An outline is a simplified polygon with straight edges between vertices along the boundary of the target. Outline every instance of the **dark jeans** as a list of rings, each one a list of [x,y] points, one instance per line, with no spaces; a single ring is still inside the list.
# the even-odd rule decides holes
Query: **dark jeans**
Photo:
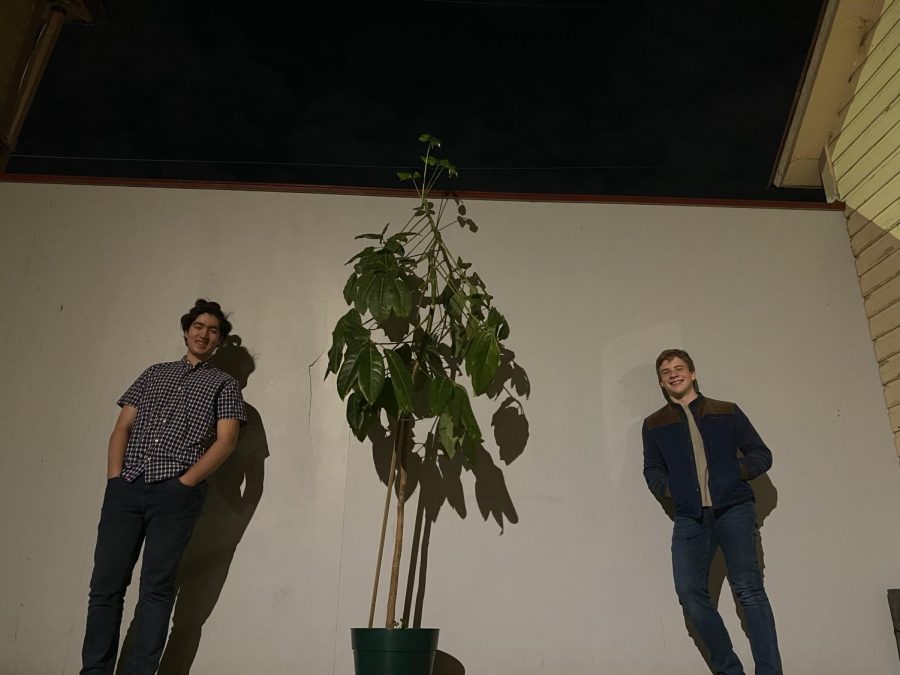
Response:
[[[708,587],[711,562],[718,546],[723,550],[730,584],[744,612],[757,675],[780,675],[782,671],[773,615],[758,563],[756,542],[758,538],[754,502],[747,502],[722,510],[704,509],[700,519],[676,515],[672,541],[672,556],[675,587],[680,602],[710,653],[710,664],[715,673],[725,675],[744,675],[743,666],[733,650],[731,641],[720,615],[711,603]]]
[[[136,608],[132,648],[125,658],[124,671],[127,675],[151,675],[156,672],[166,640],[170,616],[175,599],[175,577],[180,560],[202,509],[207,489],[205,482],[196,487],[187,487],[176,478],[156,483],[145,483],[142,475],[131,484],[122,478],[111,478],[107,484],[99,523],[93,573],[91,578],[86,630],[82,654],[83,667],[80,673],[111,675],[115,670],[125,591],[130,581],[143,542],[144,547],[138,604]]]

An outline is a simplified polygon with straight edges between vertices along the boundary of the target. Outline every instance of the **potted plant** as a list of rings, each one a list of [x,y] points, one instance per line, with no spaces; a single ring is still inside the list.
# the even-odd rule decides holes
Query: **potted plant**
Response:
[[[509,334],[509,325],[471,265],[452,253],[443,235],[449,226],[477,231],[461,198],[438,187],[441,179],[457,176],[455,165],[434,155],[441,143],[427,133],[418,139],[425,145],[421,171],[397,174],[414,187],[417,201],[411,216],[402,227],[357,236],[368,244],[346,263],[354,266],[342,293],[350,308],[336,323],[328,356],[328,374],[336,374],[337,392],[346,402],[346,419],[359,441],[386,422],[392,447],[368,628],[351,629],[357,675],[430,675],[437,645],[438,629],[400,627],[396,619],[397,598],[408,484],[407,462],[418,431],[427,428],[426,443],[452,460],[460,453],[470,467],[483,438],[470,402],[469,388],[475,397],[486,393],[497,377],[503,343]],[[396,499],[396,518],[384,628],[373,627],[391,499]]]

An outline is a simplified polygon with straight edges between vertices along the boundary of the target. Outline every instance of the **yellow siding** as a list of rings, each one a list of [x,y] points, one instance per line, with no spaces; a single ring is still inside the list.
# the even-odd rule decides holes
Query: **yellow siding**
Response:
[[[862,232],[870,227],[860,222],[861,218],[884,229],[892,228],[900,218],[900,94],[900,1],[885,2],[881,16],[869,33],[867,45],[867,54],[854,74],[852,95],[842,111],[841,126],[829,144],[832,167],[840,196],[851,211],[858,215],[849,229],[856,255],[877,237]]]
[[[896,379],[900,378],[900,355],[899,355],[886,359],[880,364],[879,371],[881,379],[883,384],[888,384]]]
[[[889,409],[889,417],[891,425],[892,430],[895,434],[895,441],[897,437],[896,435],[899,430],[900,432],[900,406],[896,406]]]
[[[894,278],[865,297],[864,303],[866,315],[871,318],[879,312],[887,308],[897,301],[900,296],[900,278]]]
[[[885,229],[875,223],[870,221],[865,224],[856,234],[852,236],[850,241],[852,250],[855,256],[859,256],[868,248],[876,243],[885,234]]]
[[[875,352],[884,389],[885,402],[897,450],[900,455],[900,0],[884,2],[881,17],[870,31],[865,44],[866,55],[854,73],[851,83],[852,94],[841,112],[840,126],[828,146],[837,193],[847,206],[847,227]]]
[[[890,256],[896,251],[900,249],[900,243],[892,233],[896,233],[897,227],[887,231],[882,231],[881,235],[869,246],[864,250],[858,253],[856,261],[857,274],[861,277],[871,270],[875,266]]]
[[[846,203],[851,203],[868,219],[877,223],[885,229],[896,223],[896,218],[891,216],[892,211],[896,217],[897,191],[900,186],[900,150],[876,167],[860,181],[843,183]],[[897,143],[900,149],[900,132],[892,137],[885,139],[883,143]]]
[[[861,290],[864,296],[868,295],[896,277],[900,272],[900,251],[895,251],[894,253],[880,262],[860,277],[860,284]],[[887,237],[896,241],[891,234]]]
[[[900,303],[895,302],[870,318],[869,322],[870,330],[872,337],[876,340],[889,333],[900,325]]]
[[[880,363],[884,362],[890,357],[900,353],[900,329],[896,328],[875,339],[874,344],[876,356]]]
[[[861,213],[851,211],[848,216],[848,231],[851,237],[852,237],[869,222]]]

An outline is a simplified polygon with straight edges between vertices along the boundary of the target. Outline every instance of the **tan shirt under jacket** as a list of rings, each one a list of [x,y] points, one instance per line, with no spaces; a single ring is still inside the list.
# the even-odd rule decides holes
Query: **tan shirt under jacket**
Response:
[[[711,507],[712,503],[710,495],[709,484],[709,475],[705,447],[698,427],[689,406],[685,404],[681,404],[687,418],[697,474],[698,483],[700,487],[701,507]]]

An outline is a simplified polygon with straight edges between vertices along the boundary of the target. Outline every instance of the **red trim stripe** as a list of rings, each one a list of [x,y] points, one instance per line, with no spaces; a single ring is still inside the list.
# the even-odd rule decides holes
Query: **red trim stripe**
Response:
[[[377,196],[404,197],[415,196],[415,192],[407,188],[384,188],[282,183],[256,183],[221,181],[146,179],[30,174],[15,174],[0,172],[0,182],[162,188],[177,189],[263,191],[293,193],[326,194],[357,196]],[[788,209],[838,211],[844,210],[844,204],[840,202],[829,203],[794,201],[706,198],[565,194],[473,191],[461,191],[459,196],[471,200],[492,200],[501,201],[661,205]]]

